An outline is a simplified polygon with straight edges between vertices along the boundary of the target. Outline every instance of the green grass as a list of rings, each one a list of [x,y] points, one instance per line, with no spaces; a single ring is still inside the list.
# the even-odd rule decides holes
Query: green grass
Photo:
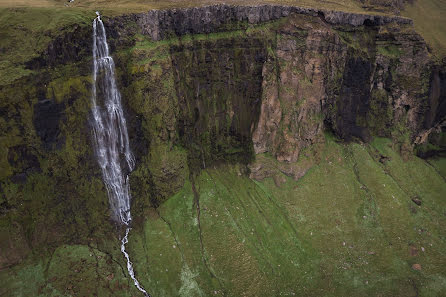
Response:
[[[416,0],[412,5],[408,4],[402,14],[414,20],[414,25],[417,32],[422,35],[425,40],[432,48],[435,54],[442,58],[446,56],[446,18],[444,17],[446,13],[446,3],[441,0]]]
[[[401,50],[398,46],[394,45],[388,45],[386,46],[378,46],[377,49],[378,53],[379,53],[382,55],[387,56],[391,58],[399,58],[402,52]]]
[[[159,212],[169,222],[182,251],[164,261],[149,246],[157,246],[156,251],[173,252],[174,237],[159,219],[149,219],[145,226],[148,260],[157,263],[155,267],[145,269],[150,276],[146,284],[157,293],[168,287],[172,288],[173,280],[177,291],[185,285],[181,278],[182,265],[188,268],[194,276],[195,293],[189,296],[199,296],[202,291],[205,296],[214,291],[232,296],[304,295],[309,296],[409,296],[418,291],[425,296],[438,296],[445,293],[444,270],[445,260],[441,253],[445,247],[444,219],[446,184],[430,165],[415,157],[405,163],[392,149],[390,141],[378,138],[371,146],[355,144],[341,145],[329,139],[322,155],[322,161],[297,182],[285,176],[286,182],[279,189],[271,178],[257,183],[240,174],[238,166],[205,170],[196,181],[201,211],[200,222],[204,254],[200,253],[198,224],[193,194],[190,184],[164,204]],[[160,271],[166,268],[173,273],[168,279],[160,277]],[[424,202],[421,207],[416,206],[410,199],[416,196]],[[391,159],[384,165],[378,161],[382,154]],[[423,265],[420,273],[410,267],[415,263]],[[411,245],[418,250],[417,256],[410,256]],[[183,265],[175,261],[171,265],[171,259],[181,258]],[[163,243],[160,229],[166,238]],[[209,269],[216,279],[209,275]]]
[[[443,296],[446,292],[445,266],[446,233],[444,229],[446,222],[446,183],[433,167],[416,156],[405,162],[393,149],[390,140],[377,138],[370,145],[337,143],[332,137],[327,137],[318,162],[298,182],[283,175],[284,182],[279,188],[271,177],[262,181],[251,180],[242,173],[244,168],[236,165],[205,169],[195,180],[196,197],[191,182],[187,181],[180,191],[164,203],[158,210],[146,209],[144,223],[132,230],[128,249],[134,263],[136,274],[146,289],[155,296],[415,296]],[[0,280],[10,279],[1,292],[12,296],[51,295],[88,295],[93,292],[101,296],[126,296],[139,294],[125,277],[118,263],[124,264],[115,241],[107,240],[96,248],[75,245],[59,247],[52,256],[32,263],[25,263],[0,272]],[[414,204],[411,199],[416,197],[422,201],[421,207]],[[412,268],[412,264],[420,264],[422,268],[419,272]],[[440,160],[437,167],[444,171],[444,162]],[[198,220],[197,199],[199,199],[200,215]],[[388,157],[381,163],[382,156]]]
[[[446,158],[433,158],[428,160],[429,164],[431,164],[437,171],[442,177],[446,179]]]
[[[5,296],[124,296],[134,296],[137,292],[136,288],[132,285],[127,277],[126,272],[114,259],[116,255],[102,252],[95,248],[83,245],[63,245],[56,249],[50,257],[41,258],[36,262],[26,262],[16,266],[11,269],[0,271],[0,278],[2,281],[2,285],[0,289],[0,295]]]
[[[112,14],[146,11],[150,9],[182,8],[218,4],[248,5],[271,4],[293,5],[307,7],[312,7],[342,10],[356,12],[364,11],[360,6],[356,0],[335,0],[329,1],[303,0],[299,1],[295,0],[250,0],[246,1],[236,0],[188,0],[184,1],[172,0],[121,0],[99,1],[90,0],[80,1],[75,1],[69,4],[62,0],[20,0],[16,1],[6,0],[0,0],[0,7],[52,7],[70,9],[77,8],[81,8],[93,10],[100,10]]]
[[[87,11],[80,9],[71,10],[60,8],[0,8],[0,85],[8,84],[19,78],[32,73],[30,69],[26,69],[24,63],[40,55],[48,46],[49,42],[59,35],[69,30],[72,30],[72,25],[77,24],[84,25],[91,22],[94,15],[93,11]]]
[[[284,176],[286,182],[279,187],[270,179],[254,181],[244,177],[237,166],[204,170],[196,181],[196,188],[199,193],[201,214],[200,219],[203,249],[201,254],[197,216],[191,184],[187,184],[182,191],[167,201],[160,209],[161,216],[171,225],[173,234],[159,218],[152,218],[146,221],[145,229],[147,263],[152,262],[152,267],[142,264],[138,267],[150,277],[143,282],[157,295],[170,296],[162,291],[168,288],[173,295],[186,285],[181,275],[182,267],[187,267],[193,277],[194,292],[190,296],[212,295],[243,296],[298,296],[410,296],[418,292],[423,296],[439,296],[446,293],[444,249],[446,245],[445,233],[442,227],[446,222],[443,214],[446,210],[446,183],[427,162],[415,157],[405,163],[391,147],[391,142],[385,139],[377,139],[371,145],[339,144],[328,138],[320,162],[297,182]],[[410,200],[416,196],[424,202],[420,208]],[[378,161],[382,154],[390,158],[384,165]],[[178,251],[172,247],[174,243],[173,235],[181,247]],[[422,265],[422,271],[412,270],[412,264]],[[417,250],[417,255],[410,256],[411,247]],[[167,279],[161,272],[166,269],[170,275]],[[137,255],[143,252],[134,250]]]

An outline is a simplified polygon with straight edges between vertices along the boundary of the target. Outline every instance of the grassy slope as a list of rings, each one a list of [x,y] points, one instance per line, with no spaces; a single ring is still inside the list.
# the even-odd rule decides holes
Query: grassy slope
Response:
[[[0,8],[0,86],[32,73],[32,71],[26,68],[24,63],[40,55],[48,46],[49,42],[57,36],[70,29],[72,25],[90,23],[94,16],[94,12],[81,9],[70,10],[62,8]]]
[[[196,197],[191,182],[186,183],[182,190],[163,204],[157,212],[148,209],[142,229],[131,231],[129,250],[135,265],[135,270],[143,285],[155,296],[404,296],[442,296],[446,294],[446,233],[444,227],[446,223],[446,183],[433,167],[417,157],[405,162],[392,149],[387,139],[377,139],[371,145],[339,144],[329,138],[322,154],[321,161],[297,182],[286,177],[286,182],[278,188],[272,179],[256,182],[242,175],[238,166],[205,169],[195,181]],[[23,264],[0,273],[3,285],[0,294],[11,296],[58,296],[63,295],[90,296],[93,292],[100,296],[129,296],[138,294],[116,263],[122,261],[118,249],[113,249],[110,243],[111,254],[105,254],[92,247],[82,246],[61,246],[52,257],[33,264]],[[415,197],[423,201],[419,207],[410,200]],[[378,161],[382,155],[391,158],[383,164]],[[412,264],[421,264],[421,271],[412,269]],[[197,202],[199,196],[200,218],[198,221]]]
[[[198,223],[193,191],[190,184],[159,209],[164,222],[155,216],[147,221],[142,236],[132,236],[132,252],[137,255],[137,269],[143,277],[143,283],[157,296],[194,296],[222,295],[233,296],[284,296],[302,295],[309,296],[412,296],[417,292],[422,296],[439,296],[446,293],[445,258],[446,239],[444,230],[446,205],[446,184],[431,166],[417,158],[405,162],[390,148],[387,140],[379,139],[371,147],[357,144],[341,145],[329,140],[324,152],[322,162],[297,182],[290,179],[278,189],[270,179],[258,183],[239,175],[239,167],[210,169],[202,173],[196,182],[200,198],[200,223]],[[416,196],[424,202],[420,208],[410,200]],[[378,161],[381,154],[391,159],[384,165]],[[411,268],[413,264],[421,264],[422,270],[418,271]],[[203,249],[199,246],[201,229]]]
[[[429,164],[430,164],[436,169],[438,173],[444,177],[446,180],[446,158],[431,158],[433,159],[429,159]]]
[[[403,15],[414,20],[415,30],[423,36],[429,45],[433,48],[434,52],[441,57],[446,57],[446,2],[442,0],[419,0],[410,5],[408,4],[403,12]]]
[[[127,275],[124,267],[118,265],[112,259],[121,255],[113,255],[113,258],[109,255],[100,251],[95,248],[83,245],[63,245],[56,249],[56,250],[50,258],[42,258],[36,262],[28,263],[26,262],[12,268],[0,272],[0,282],[2,285],[0,288],[0,296],[130,296],[138,294]],[[120,252],[115,246],[116,253]]]

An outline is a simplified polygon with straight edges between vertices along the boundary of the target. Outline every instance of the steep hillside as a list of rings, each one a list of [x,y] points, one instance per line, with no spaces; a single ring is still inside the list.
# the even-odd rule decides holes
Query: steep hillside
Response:
[[[445,180],[429,165],[416,157],[404,162],[388,140],[378,139],[369,145],[357,144],[339,144],[330,136],[320,152],[316,165],[298,182],[282,174],[262,181],[253,181],[245,176],[243,166],[220,166],[204,170],[191,182],[187,181],[181,190],[156,210],[148,209],[144,211],[144,222],[139,223],[130,240],[130,252],[134,257],[136,271],[144,286],[155,296],[372,296],[443,296],[446,292],[444,251],[446,247],[444,230],[446,205],[444,199],[446,188]],[[26,262],[0,273],[0,278],[7,281],[1,292],[7,296],[137,296],[138,292],[126,278],[126,271],[120,266],[121,256],[113,247],[113,241],[97,242],[93,240],[83,245],[63,245],[36,263]]]
[[[439,296],[446,294],[445,247],[446,189],[445,176],[446,65],[431,51],[410,20],[400,16],[364,13],[358,2],[344,2],[355,9],[331,10],[330,4],[321,8],[271,5],[249,6],[216,5],[193,8],[142,11],[146,4],[135,3],[131,13],[123,14],[119,7],[113,13],[108,3],[100,4],[111,10],[103,17],[127,121],[130,145],[136,160],[136,169],[128,174],[132,196],[133,229],[128,247],[138,279],[153,296],[418,296]],[[91,116],[93,2],[78,2],[66,8],[60,2],[42,2],[42,8],[5,8],[0,11],[1,58],[0,73],[0,275],[0,296],[136,296],[140,294],[130,281],[119,246],[123,228],[111,220],[107,194],[92,147]]]

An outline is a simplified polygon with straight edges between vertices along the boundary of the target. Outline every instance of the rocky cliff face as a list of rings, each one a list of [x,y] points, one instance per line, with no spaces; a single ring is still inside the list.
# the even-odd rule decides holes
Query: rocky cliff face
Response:
[[[162,10],[155,10],[134,16],[138,24],[142,28],[142,33],[149,36],[154,40],[159,40],[174,35],[212,33],[221,31],[237,22],[246,22],[250,24],[257,24],[271,21],[288,16],[293,13],[303,15],[318,16],[329,24],[338,25],[350,25],[354,26],[369,25],[382,25],[390,23],[405,24],[412,24],[412,20],[405,18],[374,15],[358,14],[336,11],[319,10],[311,8],[306,8],[291,6],[263,5],[251,7],[245,6],[216,5],[203,7],[184,9]]]
[[[137,169],[130,175],[136,216],[148,207],[157,206],[177,192],[199,169],[225,162],[251,164],[251,176],[258,178],[274,175],[277,170],[295,178],[301,177],[309,167],[325,132],[331,131],[344,140],[358,139],[368,141],[375,136],[390,137],[403,154],[409,155],[417,139],[433,127],[439,127],[444,119],[445,67],[432,62],[423,39],[414,32],[409,19],[276,6],[240,7],[222,5],[193,9],[157,11],[105,19],[117,67],[118,78],[128,119],[131,146],[137,158]],[[90,144],[89,109],[91,78],[89,27],[85,26],[55,40],[41,56],[27,64],[38,73],[0,89],[1,165],[1,250],[14,251],[0,258],[0,268],[12,265],[33,251],[60,244],[96,240],[112,233],[105,192]],[[302,158],[310,160],[303,166],[293,167],[294,162]],[[267,152],[276,160],[271,166],[263,157]]]
[[[132,16],[143,34],[155,40],[184,35],[220,32],[246,28],[252,24],[264,23],[294,14],[300,16],[296,23],[270,33],[277,35],[265,45],[275,51],[264,64],[262,72],[262,112],[258,123],[254,122],[253,141],[256,153],[270,151],[281,161],[296,161],[299,150],[315,142],[323,129],[324,124],[309,118],[319,117],[341,137],[348,140],[354,137],[367,141],[373,135],[392,137],[405,146],[403,150],[410,150],[415,137],[428,128],[423,122],[428,108],[429,87],[436,82],[429,78],[433,66],[424,41],[411,29],[412,22],[407,18],[366,15],[283,6],[236,7],[224,5],[197,8],[154,11]],[[290,104],[302,103],[308,96],[308,105],[297,110],[293,120],[282,112],[295,109]],[[295,42],[286,36],[300,35],[300,40]],[[287,96],[289,105],[282,102]],[[302,75],[289,75],[301,71]],[[305,79],[312,83],[305,86]],[[280,127],[291,126],[283,131]],[[397,123],[401,128],[394,129]],[[322,55],[316,58],[315,53]]]

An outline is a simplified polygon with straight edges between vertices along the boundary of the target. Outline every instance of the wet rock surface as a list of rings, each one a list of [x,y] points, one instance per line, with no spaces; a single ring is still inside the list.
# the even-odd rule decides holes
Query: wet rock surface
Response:
[[[352,137],[356,137],[366,142],[371,140],[370,133],[366,127],[362,127],[357,124],[357,118],[361,116],[365,117],[369,109],[370,99],[370,89],[366,87],[370,81],[372,69],[372,64],[368,60],[350,55],[350,58],[347,60],[343,76],[343,81],[340,92],[340,97],[343,99],[339,101],[336,117],[336,128],[341,137],[349,141]]]
[[[63,140],[61,135],[60,126],[60,122],[64,117],[64,111],[65,107],[64,104],[59,104],[52,101],[48,99],[40,101],[34,105],[34,115],[33,120],[35,129],[43,144],[46,149],[50,149],[54,147],[54,146],[60,148]]]

